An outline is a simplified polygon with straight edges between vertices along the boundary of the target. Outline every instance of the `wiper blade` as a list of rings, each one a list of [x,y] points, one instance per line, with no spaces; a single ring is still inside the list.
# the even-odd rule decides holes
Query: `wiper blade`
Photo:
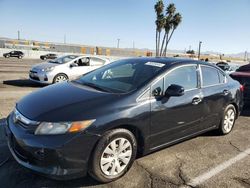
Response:
[[[110,92],[110,91],[93,83],[87,82],[83,82],[82,84],[93,88],[98,90],[106,92]]]

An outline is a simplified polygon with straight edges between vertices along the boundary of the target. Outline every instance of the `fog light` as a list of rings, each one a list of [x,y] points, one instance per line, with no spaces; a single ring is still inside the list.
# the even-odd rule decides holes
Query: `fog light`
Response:
[[[48,81],[47,75],[44,76],[44,81]]]

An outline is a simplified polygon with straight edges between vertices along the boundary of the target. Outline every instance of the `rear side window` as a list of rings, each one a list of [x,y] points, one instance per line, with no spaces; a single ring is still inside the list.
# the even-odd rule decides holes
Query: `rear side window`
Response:
[[[165,76],[164,84],[166,89],[171,85],[174,84],[182,86],[186,90],[194,89],[198,87],[197,70],[196,72],[197,68],[197,65],[187,66],[180,67],[172,71]]]
[[[202,78],[202,86],[207,87],[205,86],[210,86],[220,84],[220,78],[218,72],[219,71],[214,68],[206,66],[201,66]]]
[[[226,79],[225,75],[224,75],[219,71],[218,71],[220,82],[221,83],[226,83]]]

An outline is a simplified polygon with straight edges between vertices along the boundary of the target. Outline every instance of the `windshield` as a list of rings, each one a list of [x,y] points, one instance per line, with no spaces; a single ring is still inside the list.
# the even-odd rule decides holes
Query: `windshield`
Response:
[[[126,93],[136,89],[150,80],[158,74],[163,68],[166,64],[155,62],[151,62],[139,60],[134,60],[120,60],[113,63],[100,68],[87,74],[86,74],[79,79],[75,81],[75,82],[91,87],[105,91],[116,93]]]
[[[68,62],[78,57],[79,56],[70,55],[69,56],[65,56],[57,58],[53,60],[49,61],[50,63],[63,64]]]

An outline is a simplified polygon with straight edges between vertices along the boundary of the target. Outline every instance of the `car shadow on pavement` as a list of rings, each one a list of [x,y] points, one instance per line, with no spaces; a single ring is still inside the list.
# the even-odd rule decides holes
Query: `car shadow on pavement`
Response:
[[[19,79],[17,80],[7,80],[3,81],[3,84],[14,86],[23,87],[32,87],[36,88],[42,87],[46,86],[44,85],[30,81],[29,79]]]

